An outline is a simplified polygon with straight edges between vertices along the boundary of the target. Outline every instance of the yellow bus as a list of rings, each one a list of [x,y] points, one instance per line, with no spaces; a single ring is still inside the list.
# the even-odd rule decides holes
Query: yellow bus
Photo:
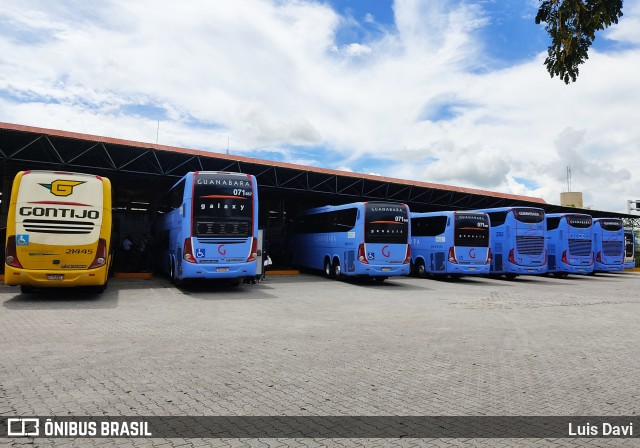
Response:
[[[20,285],[23,293],[31,292],[35,288],[78,286],[94,286],[100,293],[106,288],[111,260],[112,211],[111,198],[111,182],[105,177],[78,173],[36,170],[19,172],[14,179],[10,201],[7,224],[5,255],[5,285]]]

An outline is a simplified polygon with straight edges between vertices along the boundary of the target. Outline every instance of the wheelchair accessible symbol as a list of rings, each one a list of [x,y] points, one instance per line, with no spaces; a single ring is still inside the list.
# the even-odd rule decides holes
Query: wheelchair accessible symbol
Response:
[[[29,245],[29,235],[25,234],[18,234],[16,240],[16,244],[19,246],[25,246]]]
[[[197,249],[196,250],[196,255],[195,253],[196,258],[204,258],[207,250],[199,248]]]

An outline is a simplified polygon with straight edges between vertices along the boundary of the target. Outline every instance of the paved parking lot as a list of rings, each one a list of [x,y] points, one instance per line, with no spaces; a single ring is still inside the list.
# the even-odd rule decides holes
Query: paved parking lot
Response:
[[[22,295],[17,288],[0,287],[0,415],[495,415],[637,415],[640,398],[640,293],[640,273],[628,273],[566,278],[522,277],[513,281],[468,277],[457,282],[402,278],[380,284],[328,281],[318,275],[273,276],[263,283],[236,287],[201,285],[178,290],[161,277],[150,280],[113,280],[104,295],[63,292]],[[603,445],[602,440],[579,440],[441,439],[311,440],[259,439],[79,440],[13,439],[12,444],[34,443],[38,446],[104,444],[136,446],[291,446],[415,446],[512,445],[563,446]],[[633,446],[633,440],[607,440],[608,446]]]

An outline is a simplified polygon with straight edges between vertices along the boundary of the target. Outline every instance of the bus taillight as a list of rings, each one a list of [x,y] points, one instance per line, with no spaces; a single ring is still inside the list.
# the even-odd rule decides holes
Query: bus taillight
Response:
[[[509,257],[508,258],[509,262],[510,262],[517,265],[520,264],[516,262],[514,254],[514,249],[511,249],[509,253]]]
[[[569,264],[568,260],[567,259],[567,253],[566,251],[567,250],[563,251],[562,256],[562,262],[566,263],[564,264]]]
[[[602,263],[603,263],[601,256],[601,252],[599,251],[597,252],[597,256],[596,258],[597,262]]]
[[[457,264],[458,263],[456,258],[455,255],[455,251],[454,246],[451,246],[449,250],[448,261],[452,263]]]
[[[403,264],[409,264],[411,261],[411,248],[409,244],[407,244],[406,253],[405,258]]]
[[[191,237],[186,237],[184,243],[183,254],[183,258],[186,262],[193,263],[197,263],[195,258],[193,254],[192,242]]]
[[[250,262],[256,260],[257,256],[257,250],[258,242],[257,238],[253,237],[252,240],[252,244],[251,248],[250,253],[246,261],[246,262]]]
[[[17,257],[16,240],[15,235],[8,236],[7,243],[5,253],[5,260],[6,264],[12,267],[17,268],[23,268]]]
[[[365,244],[361,242],[358,248],[358,261],[362,262],[360,263],[368,264],[368,262],[365,251]]]
[[[486,262],[485,260],[485,264],[490,264],[491,262],[491,250],[492,249],[488,248]]]
[[[107,253],[106,246],[106,240],[101,238],[100,238],[98,242],[98,246],[96,251],[96,255],[93,261],[89,267],[89,269],[93,269],[98,268],[102,266],[106,263],[106,257]]]

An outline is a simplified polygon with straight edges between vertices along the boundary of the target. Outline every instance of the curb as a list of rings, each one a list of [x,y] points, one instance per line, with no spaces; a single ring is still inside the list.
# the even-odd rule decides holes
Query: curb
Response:
[[[284,270],[269,270],[265,271],[266,276],[271,275],[298,275],[300,274],[300,270],[294,269],[286,270],[282,269]]]

